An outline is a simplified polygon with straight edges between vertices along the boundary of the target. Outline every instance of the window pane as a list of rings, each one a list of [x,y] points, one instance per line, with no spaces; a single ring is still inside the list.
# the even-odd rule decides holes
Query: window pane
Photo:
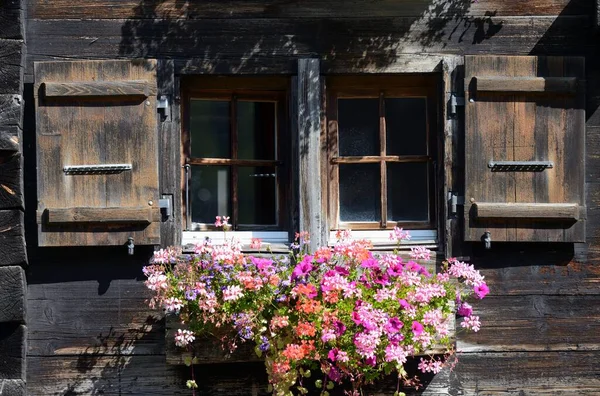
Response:
[[[276,102],[262,102],[240,101],[237,104],[238,150],[238,158],[243,159],[262,159],[269,160],[276,159],[275,149],[276,143]]]
[[[371,99],[338,99],[339,156],[355,156],[380,155],[379,134],[379,99],[375,98]]]
[[[386,138],[387,154],[392,155],[427,155],[427,127],[426,98],[385,98],[385,105],[386,127]]]
[[[387,217],[389,221],[429,221],[429,198],[428,163],[387,163],[387,186],[388,190],[387,199]]]
[[[340,220],[344,222],[363,221],[381,221],[380,177],[380,165],[378,164],[339,164],[339,171]]]
[[[192,222],[199,223],[207,223],[211,224],[215,222],[215,216],[220,215],[231,216],[230,181],[230,168],[226,166],[191,166],[190,197],[190,203],[192,212]]]
[[[193,99],[190,105],[190,125],[191,147],[191,156],[198,158],[206,157],[221,158],[230,158],[231,154],[230,145],[230,101],[201,100]]]
[[[238,167],[238,216],[240,224],[253,225],[273,225],[277,224],[277,190],[276,167]]]

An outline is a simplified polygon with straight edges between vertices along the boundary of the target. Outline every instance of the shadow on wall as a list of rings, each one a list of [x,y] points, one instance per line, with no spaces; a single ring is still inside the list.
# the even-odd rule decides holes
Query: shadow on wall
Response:
[[[197,2],[174,0],[156,0],[151,2],[142,1],[134,8],[133,15],[123,24],[119,55],[126,57],[152,57],[181,59],[189,67],[200,73],[257,73],[261,72],[288,73],[293,71],[293,61],[300,57],[319,57],[348,71],[370,68],[382,68],[394,62],[400,53],[447,52],[461,53],[465,46],[477,45],[492,37],[502,29],[503,23],[495,20],[496,11],[478,11],[478,16],[469,16],[472,0],[426,0],[408,3],[388,2],[368,8],[361,2],[348,3],[301,1],[297,2],[273,1],[266,5],[261,2],[223,2],[213,1]]]

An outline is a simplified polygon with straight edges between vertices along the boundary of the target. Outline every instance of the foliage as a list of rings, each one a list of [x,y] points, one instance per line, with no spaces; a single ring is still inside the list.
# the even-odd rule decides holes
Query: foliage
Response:
[[[152,265],[143,269],[148,278],[146,284],[154,293],[150,304],[177,314],[187,329],[179,329],[174,340],[179,347],[190,348],[197,335],[218,334],[226,347],[233,351],[240,342],[254,341],[257,354],[264,357],[270,384],[275,395],[307,394],[305,384],[314,372],[320,371],[324,376],[315,380],[314,385],[326,396],[333,385],[345,381],[353,383],[355,395],[363,384],[371,383],[385,374],[397,373],[400,381],[415,383],[403,367],[409,356],[424,355],[435,346],[436,351],[444,351],[442,358],[431,355],[420,359],[418,368],[423,372],[439,372],[444,365],[444,357],[454,352],[450,326],[456,313],[464,316],[460,326],[475,331],[479,330],[481,323],[466,300],[471,296],[483,298],[489,291],[481,275],[471,265],[452,259],[448,260],[439,274],[431,274],[416,261],[429,258],[430,252],[423,248],[412,248],[411,260],[406,262],[397,254],[373,255],[369,241],[352,240],[350,232],[339,232],[336,246],[320,248],[312,254],[307,251],[308,237],[306,233],[299,233],[291,256],[249,255],[241,253],[240,245],[231,239],[220,245],[207,241],[195,247],[195,254],[183,255],[173,248],[156,252]],[[390,235],[399,242],[410,237],[399,228]],[[227,228],[227,219],[218,217],[216,222]],[[188,386],[194,390],[195,383],[188,380]],[[260,241],[253,241],[254,247],[260,247]]]

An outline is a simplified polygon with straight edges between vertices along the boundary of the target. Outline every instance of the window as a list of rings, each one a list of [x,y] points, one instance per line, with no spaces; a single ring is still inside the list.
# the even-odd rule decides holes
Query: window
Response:
[[[367,77],[333,77],[327,80],[327,96],[329,187],[329,220],[331,228],[374,229],[388,229],[396,226],[414,229],[436,229],[436,204],[437,113],[438,103],[436,94],[439,76],[429,75],[405,75],[394,77],[371,76]]]
[[[282,210],[287,195],[288,177],[284,159],[288,157],[285,151],[285,136],[286,100],[285,83],[276,78],[261,84],[259,79],[254,80],[230,78],[197,79],[189,83],[190,88],[184,90],[184,119],[186,124],[183,139],[183,146],[188,183],[184,193],[185,203],[185,222],[187,230],[209,231],[214,230],[215,215],[230,216],[230,223],[235,231],[270,230],[280,230],[285,228],[288,221],[286,212]]]

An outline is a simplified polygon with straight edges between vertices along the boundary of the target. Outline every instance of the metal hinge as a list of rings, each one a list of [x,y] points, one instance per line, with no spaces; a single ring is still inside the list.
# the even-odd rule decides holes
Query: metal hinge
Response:
[[[167,95],[160,95],[157,99],[157,111],[160,113],[162,121],[170,121],[171,117],[170,103],[169,96]]]
[[[451,94],[449,110],[449,114],[452,116],[456,115],[458,106],[465,106],[465,98],[462,96],[458,96],[455,94]]]
[[[452,192],[448,192],[448,198],[449,212],[452,216],[457,214],[457,206],[459,205],[463,205],[465,204],[465,200],[464,196],[458,196],[456,193]]]

